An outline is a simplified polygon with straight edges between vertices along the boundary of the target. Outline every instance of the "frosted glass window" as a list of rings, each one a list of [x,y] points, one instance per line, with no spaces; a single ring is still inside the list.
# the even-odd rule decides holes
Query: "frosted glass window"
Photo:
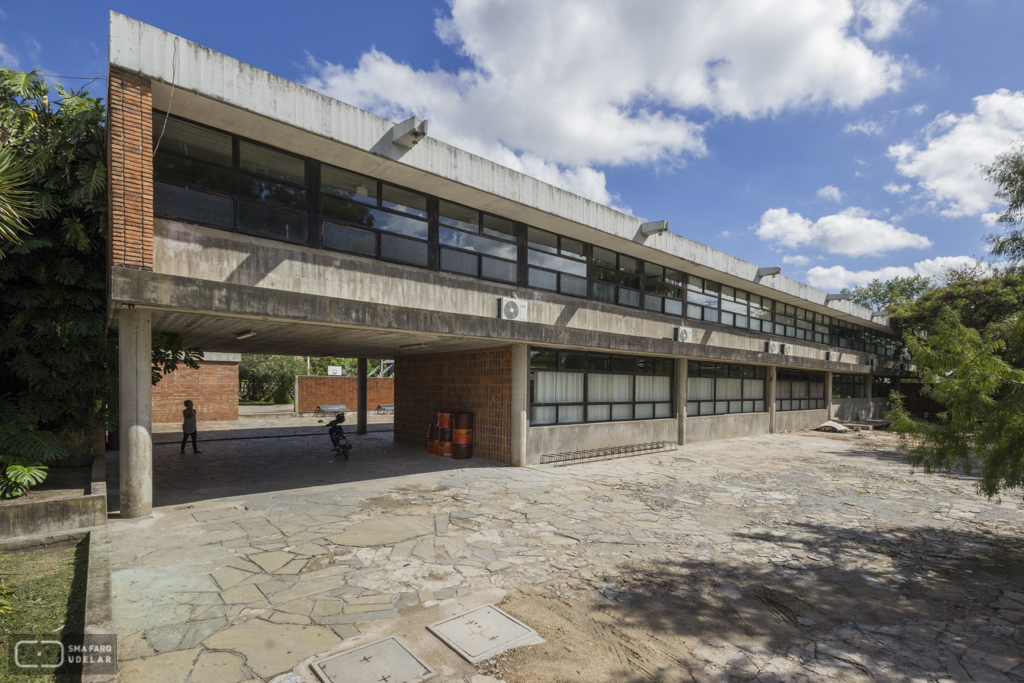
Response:
[[[589,374],[588,379],[588,402],[599,402],[603,401],[616,402],[630,402],[634,399],[632,393],[633,381],[633,376],[627,375]],[[647,380],[656,378],[643,378]]]
[[[764,397],[764,382],[761,380],[743,380],[743,385],[744,398],[749,399],[760,399]]]
[[[607,421],[611,419],[611,407],[608,405],[589,405],[587,408],[588,421],[594,422],[599,421]]]
[[[742,399],[742,394],[743,380],[739,379],[723,378],[719,378],[715,380],[716,382],[716,393],[715,398],[719,400],[727,400]]]
[[[687,382],[687,396],[688,400],[702,401],[703,400],[712,400],[714,397],[714,378],[700,378],[688,377]]]
[[[557,417],[557,407],[551,406],[534,406],[532,409],[531,424],[537,425],[555,424]]]
[[[633,404],[619,404],[612,406],[612,420],[629,420],[633,419]]]
[[[635,419],[646,419],[654,417],[654,408],[653,404],[645,403],[635,405]]]
[[[583,403],[583,395],[584,375],[580,373],[550,372],[535,372],[534,403]]]
[[[671,403],[657,403],[655,406],[655,417],[660,418],[667,418],[672,417]]]
[[[559,424],[574,423],[584,422],[584,406],[580,405],[574,406],[559,406]]]

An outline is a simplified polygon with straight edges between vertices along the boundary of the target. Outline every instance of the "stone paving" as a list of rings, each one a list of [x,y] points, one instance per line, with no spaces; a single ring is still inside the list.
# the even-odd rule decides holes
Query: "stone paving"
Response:
[[[293,670],[315,681],[301,663],[382,621],[403,619],[403,611],[496,586],[520,597],[573,598],[574,609],[611,614],[620,622],[644,622],[647,645],[620,649],[623,674],[606,680],[789,681],[1024,681],[1024,510],[1018,493],[998,501],[976,496],[970,478],[912,473],[892,452],[893,439],[882,435],[785,434],[688,446],[673,452],[566,467],[510,468],[476,460],[452,461],[392,443],[390,431],[352,437],[356,447],[350,463],[332,462],[324,435],[211,443],[201,456],[178,455],[176,444],[155,446],[156,507],[152,519],[112,522],[112,565],[122,682],[269,681]],[[510,680],[530,680],[528,647],[513,658],[484,664],[481,671]]]

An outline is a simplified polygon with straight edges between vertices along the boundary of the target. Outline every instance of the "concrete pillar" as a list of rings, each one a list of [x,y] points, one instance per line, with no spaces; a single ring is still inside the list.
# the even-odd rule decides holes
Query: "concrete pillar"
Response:
[[[510,449],[511,465],[520,467],[527,465],[527,438],[529,426],[529,347],[525,344],[512,344],[511,407],[511,438]]]
[[[825,403],[827,411],[827,415],[829,420],[833,419],[833,406],[832,397],[833,373],[829,371],[825,371]]]
[[[367,358],[357,358],[357,423],[356,434],[363,434],[367,433]]]
[[[776,433],[776,366],[768,366],[768,372],[767,395],[769,418],[769,433]]]
[[[688,373],[688,361],[684,358],[676,358],[675,363],[674,379],[675,385],[675,397],[677,409],[678,427],[678,432],[677,443],[681,446],[686,444],[686,397],[687,395],[686,388]]]
[[[151,425],[152,389],[152,348],[151,315],[149,311],[122,309],[118,315],[119,337],[120,488],[119,493],[121,518],[134,518],[150,516],[152,510],[152,448]]]

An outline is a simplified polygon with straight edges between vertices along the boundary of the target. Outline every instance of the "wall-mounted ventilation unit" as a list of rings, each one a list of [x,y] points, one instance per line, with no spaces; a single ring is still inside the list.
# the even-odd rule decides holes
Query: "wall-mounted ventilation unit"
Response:
[[[830,351],[826,351],[826,361],[839,361],[839,352],[832,350],[828,350]]]
[[[684,327],[676,327],[676,342],[693,343],[694,337],[692,328]]]
[[[499,318],[506,320],[522,321],[524,322],[528,320],[528,313],[527,302],[518,299],[501,297],[500,302]]]
[[[775,354],[779,354],[779,343],[774,341],[766,342],[766,347],[765,349],[766,353]]]
[[[782,355],[793,355],[794,351],[793,345],[789,344],[782,344]]]

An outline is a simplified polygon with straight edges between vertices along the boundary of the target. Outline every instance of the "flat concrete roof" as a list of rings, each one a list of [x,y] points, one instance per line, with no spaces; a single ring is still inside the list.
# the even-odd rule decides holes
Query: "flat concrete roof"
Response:
[[[154,108],[329,163],[669,267],[880,331],[890,331],[884,318],[873,318],[871,310],[845,300],[826,301],[827,292],[779,274],[757,279],[758,266],[671,232],[645,237],[640,234],[641,220],[427,136],[411,149],[392,144],[391,131],[395,123],[116,12],[110,12],[109,67],[136,73],[151,80]]]

